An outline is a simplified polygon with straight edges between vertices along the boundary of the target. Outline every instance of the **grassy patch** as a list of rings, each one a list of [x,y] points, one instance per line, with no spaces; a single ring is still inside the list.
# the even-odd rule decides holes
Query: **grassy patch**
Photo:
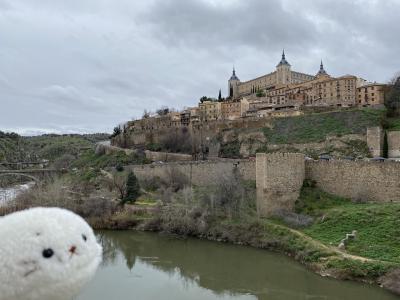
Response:
[[[322,190],[316,188],[310,187],[303,187],[299,198],[296,202],[295,208],[296,212],[313,216],[320,216],[324,214],[328,210],[335,207],[342,206],[353,205],[350,200],[342,198],[338,196],[332,195],[322,191]],[[311,181],[308,185],[314,185]]]
[[[332,269],[341,274],[337,276],[346,278],[347,277],[363,279],[367,278],[371,279],[375,279],[379,278],[395,267],[395,265],[390,263],[368,262],[363,262],[356,260],[346,259],[331,259],[326,265],[327,269]]]
[[[278,118],[273,121],[273,128],[264,128],[263,131],[269,143],[279,144],[300,143],[320,142],[325,140],[326,136],[331,135],[341,136],[342,135],[356,133],[362,134],[366,132],[366,127],[378,126],[381,122],[385,112],[381,110],[364,109],[357,110],[316,114],[306,115],[294,117]]]
[[[400,204],[388,203],[390,204],[358,204],[350,203],[346,200],[326,195],[318,191],[307,193],[307,196],[303,198],[303,206],[299,206],[298,210],[322,214],[324,216],[311,226],[303,230],[307,235],[328,245],[337,246],[341,240],[345,237],[346,233],[350,233],[355,229],[358,233],[357,238],[349,242],[347,249],[349,253],[369,258],[393,262],[400,263]]]
[[[312,238],[322,242],[327,245],[337,246],[346,235],[354,230],[358,232],[357,238],[349,242],[346,249],[349,253],[369,258],[391,262],[400,263],[400,204],[396,203],[378,204],[356,204],[347,199],[332,195],[315,188],[309,187],[304,187],[296,204],[296,212],[311,215],[317,217],[315,223],[302,231]]]
[[[146,158],[140,156],[134,153],[128,155],[122,151],[109,154],[99,155],[95,154],[94,150],[88,150],[77,159],[72,165],[73,167],[80,168],[87,167],[94,168],[98,168],[115,167],[119,165],[140,164],[147,163]]]
[[[385,124],[387,129],[391,131],[399,131],[400,129],[400,118],[398,117],[396,118],[387,118],[386,120],[386,124]]]

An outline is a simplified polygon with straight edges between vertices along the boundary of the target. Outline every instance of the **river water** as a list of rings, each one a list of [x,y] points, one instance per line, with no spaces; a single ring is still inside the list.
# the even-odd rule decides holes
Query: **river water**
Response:
[[[309,271],[291,259],[282,255],[258,249],[193,239],[180,239],[149,233],[139,233],[128,231],[106,231],[97,233],[104,247],[104,261],[94,279],[77,299],[82,300],[163,300],[219,300],[224,299],[246,300],[250,299],[271,300],[391,300],[399,298],[375,286],[335,280],[321,277]]]
[[[20,193],[32,187],[35,183],[34,182],[30,182],[28,183],[19,185],[7,188],[0,188],[0,206],[4,205],[8,202],[14,199]]]

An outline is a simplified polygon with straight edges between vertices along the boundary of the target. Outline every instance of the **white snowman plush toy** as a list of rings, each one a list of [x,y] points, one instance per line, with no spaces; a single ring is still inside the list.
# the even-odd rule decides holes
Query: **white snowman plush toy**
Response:
[[[102,258],[102,250],[96,239],[92,229],[81,217],[69,211],[58,208],[34,208],[0,217],[0,300],[69,300],[78,294],[81,289],[94,275]]]

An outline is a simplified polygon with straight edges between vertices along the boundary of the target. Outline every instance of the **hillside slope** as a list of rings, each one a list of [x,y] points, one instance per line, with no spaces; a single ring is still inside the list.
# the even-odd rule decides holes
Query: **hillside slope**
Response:
[[[219,140],[221,144],[220,153],[222,157],[244,157],[253,155],[257,152],[300,152],[313,157],[327,153],[336,156],[342,156],[365,157],[369,155],[366,139],[366,134],[367,128],[381,125],[384,119],[385,114],[385,110],[361,109],[341,111],[312,114],[306,114],[301,116],[293,117],[276,118],[271,120],[270,126],[257,129],[237,129],[224,131],[220,136]]]
[[[21,161],[37,161],[43,159],[53,161],[58,159],[64,155],[68,155],[77,156],[82,150],[93,148],[96,142],[108,139],[108,134],[69,135],[46,135],[30,137],[23,137],[13,133],[5,133],[0,131],[0,161],[12,162]]]

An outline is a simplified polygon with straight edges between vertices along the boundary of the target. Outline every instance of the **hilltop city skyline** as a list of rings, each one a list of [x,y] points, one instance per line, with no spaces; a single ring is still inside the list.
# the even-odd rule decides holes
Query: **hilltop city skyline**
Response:
[[[396,38],[397,13],[400,9],[400,2],[394,1],[343,2],[343,6],[336,1],[313,2],[283,1],[265,1],[255,0],[243,2],[194,0],[182,2],[175,0],[140,3],[104,1],[100,4],[92,0],[79,3],[48,1],[33,4],[22,0],[0,0],[0,34],[3,38],[0,50],[0,89],[3,114],[0,123],[1,129],[25,134],[111,131],[115,124],[134,118],[139,118],[145,109],[153,111],[162,106],[179,108],[196,105],[201,96],[217,97],[219,89],[227,96],[226,81],[231,74],[233,64],[242,81],[263,75],[274,69],[283,47],[297,71],[314,75],[322,58],[328,73],[334,76],[350,74],[370,80],[385,83],[398,71],[400,43]],[[243,17],[240,22],[235,21],[238,14],[251,17]]]

